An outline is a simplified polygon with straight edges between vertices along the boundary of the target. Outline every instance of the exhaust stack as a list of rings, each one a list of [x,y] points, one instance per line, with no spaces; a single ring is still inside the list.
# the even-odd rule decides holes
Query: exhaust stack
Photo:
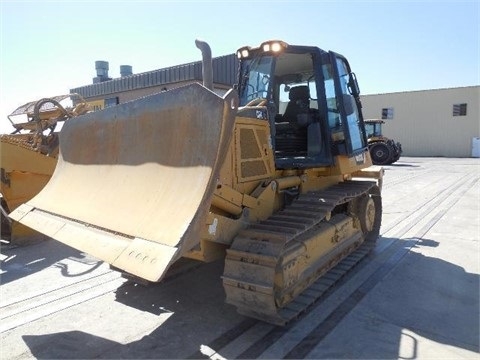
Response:
[[[202,70],[203,86],[208,89],[213,91],[213,73],[212,56],[211,49],[207,42],[200,40],[196,39],[195,42],[197,48],[201,50],[202,54]]]

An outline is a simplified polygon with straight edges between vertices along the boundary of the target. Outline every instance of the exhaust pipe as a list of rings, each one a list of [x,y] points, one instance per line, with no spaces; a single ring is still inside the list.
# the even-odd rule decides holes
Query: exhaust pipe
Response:
[[[213,71],[212,58],[211,49],[207,42],[200,40],[196,39],[195,42],[197,48],[201,50],[202,54],[202,70],[203,86],[212,91],[213,91]]]

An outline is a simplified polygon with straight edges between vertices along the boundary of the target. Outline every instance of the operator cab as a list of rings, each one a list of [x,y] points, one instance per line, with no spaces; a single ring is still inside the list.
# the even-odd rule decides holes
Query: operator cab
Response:
[[[238,88],[240,103],[240,115],[268,120],[271,128],[276,167],[285,169],[315,167],[333,165],[334,155],[343,155],[354,156],[364,152],[367,146],[365,131],[360,106],[358,85],[346,59],[341,55],[331,52],[326,52],[316,47],[292,46],[280,41],[271,41],[262,44],[259,48],[244,47],[238,50],[237,55],[240,61]]]
[[[365,126],[367,137],[368,138],[377,137],[381,137],[382,135],[382,128],[383,120],[369,119],[371,120],[365,120]]]

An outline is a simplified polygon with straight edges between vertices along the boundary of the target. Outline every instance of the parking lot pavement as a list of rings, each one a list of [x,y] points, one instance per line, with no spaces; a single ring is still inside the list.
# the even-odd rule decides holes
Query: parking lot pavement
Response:
[[[284,329],[240,316],[232,306],[224,304],[224,294],[220,277],[223,270],[223,261],[205,264],[185,260],[166,282],[147,287],[126,280],[102,262],[52,240],[24,247],[1,246],[0,325],[0,359],[51,358],[285,358],[439,359],[480,358],[479,340],[480,212],[480,159],[402,158],[398,163],[385,167],[382,230],[376,249],[303,317]]]

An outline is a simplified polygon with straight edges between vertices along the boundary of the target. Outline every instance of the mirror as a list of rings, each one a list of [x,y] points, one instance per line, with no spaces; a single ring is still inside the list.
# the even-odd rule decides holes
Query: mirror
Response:
[[[351,115],[351,114],[355,113],[356,108],[356,104],[355,99],[352,95],[347,94],[343,94],[343,103],[346,115],[347,116]]]
[[[357,81],[355,73],[351,72],[349,74],[348,89],[350,93],[351,94],[355,96],[359,96],[360,92],[359,86]]]

